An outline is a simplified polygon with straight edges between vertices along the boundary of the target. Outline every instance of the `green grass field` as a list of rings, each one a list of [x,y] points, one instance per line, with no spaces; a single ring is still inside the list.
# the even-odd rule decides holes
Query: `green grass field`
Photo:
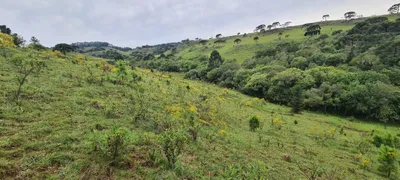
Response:
[[[159,73],[137,68],[134,72],[143,78],[141,82],[124,85],[116,85],[107,81],[102,84],[88,82],[90,78],[98,82],[103,73],[95,65],[100,59],[90,59],[82,65],[72,63],[76,56],[71,55],[64,59],[54,58],[46,59],[47,68],[39,75],[30,76],[23,88],[20,105],[16,104],[11,98],[17,89],[16,72],[8,59],[0,57],[0,144],[0,179],[241,179],[262,172],[266,179],[307,179],[299,167],[308,172],[315,166],[323,179],[385,179],[377,170],[377,148],[368,142],[372,139],[371,133],[382,135],[388,133],[395,135],[400,133],[399,126],[390,126],[385,130],[383,125],[329,115],[307,112],[297,115],[292,115],[288,107],[276,105],[210,84],[197,81],[185,80],[182,74]],[[188,113],[194,115],[195,122],[198,126],[198,138],[196,142],[188,141],[174,168],[168,168],[158,137],[157,126],[168,120],[175,124],[186,124],[188,120],[182,115]],[[120,167],[111,167],[105,158],[93,150],[93,137],[95,128],[101,132],[111,129],[115,125],[127,128],[136,138],[128,143],[124,164]],[[144,100],[148,114],[145,119],[134,121],[134,106],[136,100]],[[249,119],[252,115],[261,118],[261,128],[252,133],[249,129]],[[241,47],[257,48],[249,37],[243,41]],[[360,145],[363,141],[369,144],[367,153],[360,157]],[[272,35],[261,37],[260,43],[277,38]],[[292,40],[302,39],[295,35],[299,30],[295,29],[286,33],[293,33]],[[371,161],[365,168],[361,168],[363,158]],[[241,58],[245,58],[252,53],[242,53],[238,50]],[[155,153],[155,160],[148,156],[152,149]],[[233,48],[223,48],[227,54]],[[143,97],[139,96],[139,89],[143,89]],[[113,71],[107,73],[108,77],[115,75]],[[346,27],[334,27],[341,30]]]

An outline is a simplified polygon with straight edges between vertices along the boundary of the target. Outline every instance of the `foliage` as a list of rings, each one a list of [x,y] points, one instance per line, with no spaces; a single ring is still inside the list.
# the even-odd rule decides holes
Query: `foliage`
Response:
[[[119,127],[119,126],[114,125],[111,130],[98,132],[96,131],[94,132],[93,143],[93,147],[95,152],[99,151],[103,155],[107,157],[110,161],[110,165],[115,166],[117,166],[120,161],[123,160],[124,156],[125,156],[129,149],[128,147],[131,142],[132,142],[134,137],[128,129]]]
[[[380,145],[382,146],[379,148],[378,156],[379,154],[378,161],[381,164],[378,166],[378,170],[383,173],[389,178],[392,174],[396,174],[398,170],[398,163],[396,159],[397,157],[396,153],[394,150],[394,149],[384,145]]]
[[[214,50],[211,54],[209,60],[208,67],[209,69],[213,69],[217,68],[222,65],[223,61],[221,56],[217,50]]]
[[[18,83],[18,88],[16,91],[15,96],[15,100],[18,101],[22,90],[22,86],[24,85],[27,80],[28,79],[26,78],[32,74],[39,74],[44,66],[45,68],[45,64],[43,61],[39,60],[33,55],[15,55],[11,60],[16,72],[18,73],[16,79]]]
[[[178,160],[178,156],[183,152],[185,145],[187,142],[187,136],[186,132],[185,132],[180,129],[167,129],[162,133],[160,137],[160,141],[162,148],[162,150],[167,159],[169,167],[173,167],[177,161]]]
[[[59,51],[65,55],[67,52],[71,52],[74,51],[74,47],[68,44],[63,43],[59,44],[55,45],[55,47],[53,49],[55,52],[56,50]]]
[[[260,128],[260,121],[258,117],[256,116],[254,116],[250,118],[249,122],[249,126],[251,131],[255,131],[256,129]]]
[[[0,47],[14,47],[15,45],[13,39],[13,37],[7,34],[1,33],[0,34]]]

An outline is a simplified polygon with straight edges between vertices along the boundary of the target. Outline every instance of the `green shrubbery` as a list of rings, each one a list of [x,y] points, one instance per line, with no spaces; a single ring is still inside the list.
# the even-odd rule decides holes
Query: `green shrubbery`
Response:
[[[96,131],[93,135],[92,140],[93,148],[94,152],[99,152],[106,157],[109,162],[111,166],[118,166],[121,161],[123,161],[126,156],[129,149],[129,145],[134,141],[135,134],[125,128],[122,128],[117,126],[113,126],[111,130],[103,131]]]
[[[250,118],[249,122],[249,126],[251,131],[254,131],[260,127],[260,121],[258,117],[256,116],[254,116]]]

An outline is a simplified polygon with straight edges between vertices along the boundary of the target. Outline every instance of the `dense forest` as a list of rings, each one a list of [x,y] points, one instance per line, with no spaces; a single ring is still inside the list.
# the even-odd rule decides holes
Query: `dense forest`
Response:
[[[251,59],[246,59],[241,65],[236,61],[222,58],[218,50],[213,51],[209,57],[201,56],[195,59],[189,60],[177,57],[171,58],[162,57],[152,60],[147,59],[133,63],[137,66],[174,72],[185,72],[188,79],[196,79],[218,84],[224,87],[231,88],[252,96],[264,98],[271,102],[291,106],[295,109],[306,109],[324,112],[335,113],[347,116],[353,116],[389,122],[399,121],[400,111],[400,93],[399,89],[400,81],[400,18],[393,22],[386,17],[374,17],[359,23],[348,31],[337,30],[329,34],[314,35],[301,42],[284,40],[272,43],[270,47],[256,53]],[[309,24],[304,29],[306,37],[308,32],[321,29],[317,24]]]

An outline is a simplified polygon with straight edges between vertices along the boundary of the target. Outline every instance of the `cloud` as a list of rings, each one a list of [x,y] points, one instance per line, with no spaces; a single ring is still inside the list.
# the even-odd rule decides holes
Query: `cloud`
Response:
[[[332,19],[340,19],[346,11],[355,11],[365,16],[386,13],[387,8],[398,1],[391,0],[371,1],[366,2],[361,0],[340,0],[336,1],[328,0],[311,0],[307,1],[289,0],[274,1],[270,0],[189,0],[116,0],[112,1],[102,0],[20,0],[16,1],[6,1],[1,3],[0,10],[1,24],[7,24],[13,31],[22,35],[27,39],[32,36],[38,37],[45,46],[52,46],[61,42],[70,43],[80,41],[106,41],[116,45],[133,47],[148,44],[154,44],[178,41],[188,38],[193,39],[197,37],[202,38],[207,38],[219,33],[230,35],[240,32],[251,32],[258,24],[269,24],[276,21],[284,22],[291,21],[295,24],[321,20],[322,14],[330,14]]]

